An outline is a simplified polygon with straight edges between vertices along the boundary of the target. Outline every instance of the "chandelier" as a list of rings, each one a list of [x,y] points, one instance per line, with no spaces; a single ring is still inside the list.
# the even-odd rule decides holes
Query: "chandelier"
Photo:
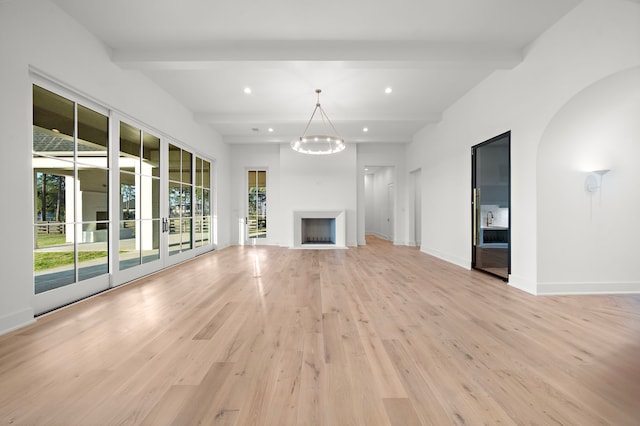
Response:
[[[346,146],[343,138],[338,133],[320,104],[319,98],[321,90],[316,88],[317,98],[317,103],[309,121],[302,135],[297,139],[292,141],[290,145],[292,149],[300,153],[316,155],[323,155],[341,152]],[[325,129],[333,130],[323,135],[320,134],[306,135],[318,110],[320,118]]]

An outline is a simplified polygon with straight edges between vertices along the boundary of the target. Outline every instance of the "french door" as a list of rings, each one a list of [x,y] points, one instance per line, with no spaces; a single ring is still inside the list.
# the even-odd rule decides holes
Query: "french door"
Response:
[[[188,259],[213,248],[213,210],[212,162],[161,136],[157,132],[53,84],[39,81],[33,85],[33,120],[32,161],[33,175],[34,309],[37,315]]]
[[[510,131],[473,147],[472,152],[472,267],[507,280],[510,273],[510,234]]]
[[[248,189],[245,194],[246,206],[245,229],[245,244],[257,245],[262,244],[266,244],[268,240],[267,223],[267,170],[247,170],[246,179],[247,185],[244,187]]]

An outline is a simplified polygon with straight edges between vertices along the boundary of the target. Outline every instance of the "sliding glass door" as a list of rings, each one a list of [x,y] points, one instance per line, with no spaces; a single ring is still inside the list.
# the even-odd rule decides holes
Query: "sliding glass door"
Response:
[[[109,121],[107,111],[87,101],[78,101],[68,94],[63,96],[38,85],[33,85],[33,131],[32,150],[33,190],[34,289],[35,299],[34,306],[37,314],[108,288],[109,284],[109,260],[111,256],[108,240],[110,230],[109,215]]]
[[[154,272],[212,249],[214,239],[212,162],[168,140],[155,131],[54,85],[33,84],[33,137],[32,143],[33,195],[33,239],[35,312],[41,313]]]
[[[507,281],[510,271],[510,133],[508,132],[477,145],[472,148],[472,267],[494,275]]]

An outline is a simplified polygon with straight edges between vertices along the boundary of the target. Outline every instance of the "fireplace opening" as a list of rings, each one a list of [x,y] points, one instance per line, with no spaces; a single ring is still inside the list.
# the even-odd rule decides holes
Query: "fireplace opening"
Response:
[[[302,244],[336,244],[336,222],[335,218],[301,218],[301,229],[301,240]]]

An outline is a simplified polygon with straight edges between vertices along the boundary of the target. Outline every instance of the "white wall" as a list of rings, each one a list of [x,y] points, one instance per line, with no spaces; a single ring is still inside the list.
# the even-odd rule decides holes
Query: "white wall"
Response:
[[[586,88],[571,99],[554,117],[545,132],[539,146],[537,171],[538,183],[538,293],[567,293],[640,291],[640,251],[637,246],[640,239],[640,193],[638,187],[640,177],[640,68],[634,68],[610,76]],[[610,169],[603,177],[599,191],[592,193],[585,192],[585,181],[588,171]]]
[[[206,127],[195,123],[190,112],[139,72],[122,70],[110,61],[108,50],[85,29],[48,0],[0,2],[0,105],[0,179],[7,185],[11,185],[11,205],[0,210],[0,221],[3,225],[3,243],[0,253],[0,269],[3,273],[0,289],[0,333],[23,325],[33,320],[32,231],[32,215],[30,211],[33,202],[31,160],[31,79],[28,67],[34,67],[61,82],[70,89],[87,96],[101,104],[120,111],[173,138],[199,154],[216,160],[214,171],[218,204],[228,205],[228,148],[222,144],[220,136]],[[229,209],[217,210],[219,225],[218,243],[223,246],[229,242]]]
[[[280,164],[281,200],[280,211],[282,223],[280,244],[289,247],[293,246],[293,211],[346,210],[346,242],[348,246],[357,246],[357,192],[356,147],[348,144],[346,149],[339,153],[326,156],[301,154],[290,149],[289,144],[282,144],[280,151]]]
[[[358,144],[357,168],[358,206],[358,244],[365,245],[365,211],[370,212],[365,195],[365,174],[364,167],[369,166],[391,167],[394,175],[388,183],[394,182],[395,191],[394,232],[394,244],[407,245],[412,238],[407,237],[409,230],[407,209],[408,189],[408,174],[405,164],[406,144],[392,143],[378,143],[374,144]],[[375,214],[366,220],[375,220]],[[371,229],[371,221],[366,229]]]
[[[640,65],[640,4],[624,0],[585,0],[547,31],[527,49],[524,61],[513,70],[497,71],[446,110],[440,123],[425,128],[418,133],[407,149],[407,169],[422,168],[423,204],[428,200],[444,207],[437,209],[422,208],[422,250],[467,268],[471,263],[470,164],[470,147],[511,129],[512,201],[512,271],[509,284],[533,293],[538,293],[538,274],[546,274],[538,269],[537,164],[538,145],[547,126],[559,109],[584,88],[610,75]]]

